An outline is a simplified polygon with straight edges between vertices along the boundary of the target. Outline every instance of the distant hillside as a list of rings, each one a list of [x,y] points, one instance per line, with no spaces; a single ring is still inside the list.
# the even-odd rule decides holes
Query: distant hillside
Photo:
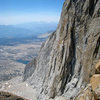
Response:
[[[35,34],[35,36],[43,33],[50,32],[54,31],[56,29],[57,25],[57,23],[49,22],[45,23],[47,22],[36,22],[32,23],[28,23],[16,25],[0,25],[0,37],[2,38],[7,37],[11,37],[9,38],[14,37],[28,37],[26,36],[30,37],[28,36],[34,36]]]

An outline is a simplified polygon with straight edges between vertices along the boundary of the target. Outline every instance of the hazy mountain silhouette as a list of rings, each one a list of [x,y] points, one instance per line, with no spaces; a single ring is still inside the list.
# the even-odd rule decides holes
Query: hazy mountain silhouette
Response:
[[[29,23],[14,25],[0,25],[0,36],[1,38],[8,37],[21,37],[34,36],[35,34],[35,36],[43,33],[50,32],[55,30],[57,26],[57,23],[51,22],[32,22],[34,23]]]

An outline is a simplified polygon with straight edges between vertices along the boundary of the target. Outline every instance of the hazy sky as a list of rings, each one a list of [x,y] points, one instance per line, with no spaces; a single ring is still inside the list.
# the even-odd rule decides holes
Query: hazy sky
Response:
[[[51,21],[55,22],[59,22],[58,21],[61,13],[63,2],[66,0],[0,0],[0,24],[7,24],[5,25],[14,24],[25,23],[29,22],[38,21],[53,22]]]

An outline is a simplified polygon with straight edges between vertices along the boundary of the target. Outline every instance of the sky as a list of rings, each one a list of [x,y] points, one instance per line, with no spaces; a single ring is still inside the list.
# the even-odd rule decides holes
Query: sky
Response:
[[[0,25],[7,25],[18,24],[32,22],[58,22],[60,17],[63,4],[65,0],[0,0]]]

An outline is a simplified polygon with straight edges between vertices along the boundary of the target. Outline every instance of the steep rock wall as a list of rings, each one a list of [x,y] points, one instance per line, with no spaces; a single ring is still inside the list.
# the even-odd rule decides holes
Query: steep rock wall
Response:
[[[52,100],[56,96],[64,95],[67,98],[72,99],[83,89],[84,89],[89,82],[90,77],[95,73],[94,65],[100,58],[100,0],[66,0],[64,3],[61,16],[57,30],[52,34],[42,46],[39,54],[37,60],[36,68],[33,72],[33,73],[30,77],[26,79],[33,87],[37,89],[37,95],[39,100],[47,100],[48,98],[52,98]],[[24,73],[27,74],[27,71]]]

